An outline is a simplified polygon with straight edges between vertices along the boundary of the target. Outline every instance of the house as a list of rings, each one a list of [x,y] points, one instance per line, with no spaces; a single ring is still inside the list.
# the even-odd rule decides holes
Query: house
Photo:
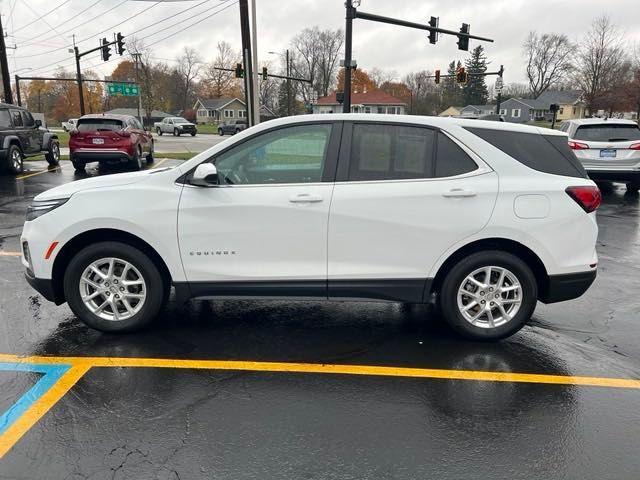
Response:
[[[556,104],[560,107],[557,113],[557,121],[560,121],[569,119],[584,118],[586,115],[586,104],[583,100],[582,92],[573,90],[551,91],[546,90],[536,99],[547,105]]]
[[[221,98],[203,99],[198,98],[193,108],[196,112],[196,119],[197,123],[231,123],[237,120],[246,118],[247,115],[245,102],[235,97],[219,97]]]
[[[511,98],[501,102],[499,114],[505,121],[515,123],[525,123],[531,121],[538,121],[545,120],[548,113],[550,104],[547,104],[536,99]]]
[[[168,113],[162,111],[156,110],[152,110],[150,117],[147,117],[146,112],[143,108],[140,112],[143,118],[143,122],[146,126],[153,125],[153,123],[161,121],[166,117],[173,116]],[[138,108],[115,108],[105,113],[108,113],[118,115],[127,115],[132,116],[138,118]]]
[[[438,114],[438,116],[443,117],[460,116],[461,114],[462,107],[458,106],[451,106],[446,109]]]
[[[467,105],[460,110],[459,117],[477,117],[483,115],[487,115],[495,113],[495,105]]]
[[[406,112],[407,104],[401,100],[381,90],[376,89],[362,92],[353,92],[351,96],[351,113],[374,113],[405,114]],[[318,98],[317,102],[313,106],[313,113],[319,114],[334,113],[342,112],[342,104],[337,100],[335,91],[327,96]]]

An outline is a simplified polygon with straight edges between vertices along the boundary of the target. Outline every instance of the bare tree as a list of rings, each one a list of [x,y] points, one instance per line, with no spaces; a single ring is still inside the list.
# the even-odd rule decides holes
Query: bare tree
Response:
[[[277,79],[271,78],[269,77],[265,79],[260,75],[259,90],[259,98],[260,104],[265,106],[275,113],[278,107],[278,91],[280,83]],[[264,65],[269,72],[272,68],[272,63],[267,61]]]
[[[580,43],[578,50],[578,62],[575,80],[584,93],[584,97],[590,114],[598,107],[598,101],[610,91],[623,76],[629,65],[623,46],[624,38],[622,33],[611,21],[608,16],[601,16],[594,20],[590,29]]]
[[[176,59],[178,63],[175,71],[176,77],[180,79],[181,109],[184,110],[189,109],[188,102],[194,91],[195,81],[201,71],[202,61],[196,50],[190,47],[185,47],[181,56]]]
[[[373,82],[375,84],[376,88],[380,88],[381,85],[392,82],[398,77],[396,70],[390,71],[375,67],[367,72],[370,78]]]
[[[531,91],[529,86],[523,83],[511,83],[505,85],[502,91],[501,96],[502,100],[504,101],[510,98],[525,98],[529,95]]]
[[[556,33],[538,35],[535,31],[531,31],[523,45],[524,51],[528,61],[526,71],[531,95],[535,98],[548,89],[564,81],[573,69],[572,62],[574,47],[565,35]]]
[[[321,30],[317,27],[303,29],[291,42],[290,63],[291,73],[295,76],[311,80],[310,84],[306,82],[296,86],[292,85],[292,90],[299,92],[305,103],[309,103],[315,90],[321,97],[327,95],[336,82],[336,76],[344,38],[342,30]]]
[[[237,82],[234,73],[229,71],[219,70],[216,68],[234,68],[241,60],[240,52],[235,51],[230,44],[224,41],[220,41],[217,45],[217,51],[215,59],[210,63],[205,66],[203,83],[205,82],[206,90],[211,97],[218,98],[224,96]]]

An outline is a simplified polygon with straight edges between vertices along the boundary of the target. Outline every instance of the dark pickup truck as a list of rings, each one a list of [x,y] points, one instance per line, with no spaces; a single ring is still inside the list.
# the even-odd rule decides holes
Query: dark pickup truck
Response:
[[[60,149],[57,135],[42,128],[41,121],[34,119],[30,112],[23,108],[18,106],[0,103],[0,170],[7,169],[12,173],[20,173],[24,170],[24,158],[45,154],[45,158],[50,165],[57,165],[60,159]]]

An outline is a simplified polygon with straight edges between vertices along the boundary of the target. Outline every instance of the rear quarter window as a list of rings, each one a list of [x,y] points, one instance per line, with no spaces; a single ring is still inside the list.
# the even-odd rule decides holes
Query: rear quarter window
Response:
[[[528,133],[500,130],[466,127],[467,130],[504,152],[519,162],[530,168],[541,172],[558,175],[581,178],[588,178],[586,172],[569,147],[565,136]]]

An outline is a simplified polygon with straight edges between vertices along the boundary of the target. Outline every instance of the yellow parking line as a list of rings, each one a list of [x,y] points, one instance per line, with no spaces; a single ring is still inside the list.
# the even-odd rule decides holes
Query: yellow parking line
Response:
[[[17,257],[21,256],[21,252],[2,251],[0,251],[0,257],[5,256]]]
[[[640,380],[621,378],[543,374],[515,373],[468,370],[457,370],[363,365],[301,363],[247,361],[203,360],[111,357],[59,357],[37,356],[24,357],[0,354],[0,361],[22,363],[68,364],[91,367],[130,367],[195,369],[301,373],[359,375],[462,380],[569,385],[591,386],[600,387],[640,389]]]
[[[0,459],[5,455],[36,422],[52,408],[82,377],[90,368],[90,366],[84,365],[74,365],[44,394],[35,402],[12,424],[4,432],[0,437]]]
[[[170,160],[167,158],[165,158],[161,160],[154,164],[151,168],[152,169],[158,168],[161,165],[168,160]]]
[[[19,180],[27,178],[45,173],[54,171],[63,168],[61,167],[63,166],[59,165],[58,166],[45,170],[16,177],[17,180]]]

